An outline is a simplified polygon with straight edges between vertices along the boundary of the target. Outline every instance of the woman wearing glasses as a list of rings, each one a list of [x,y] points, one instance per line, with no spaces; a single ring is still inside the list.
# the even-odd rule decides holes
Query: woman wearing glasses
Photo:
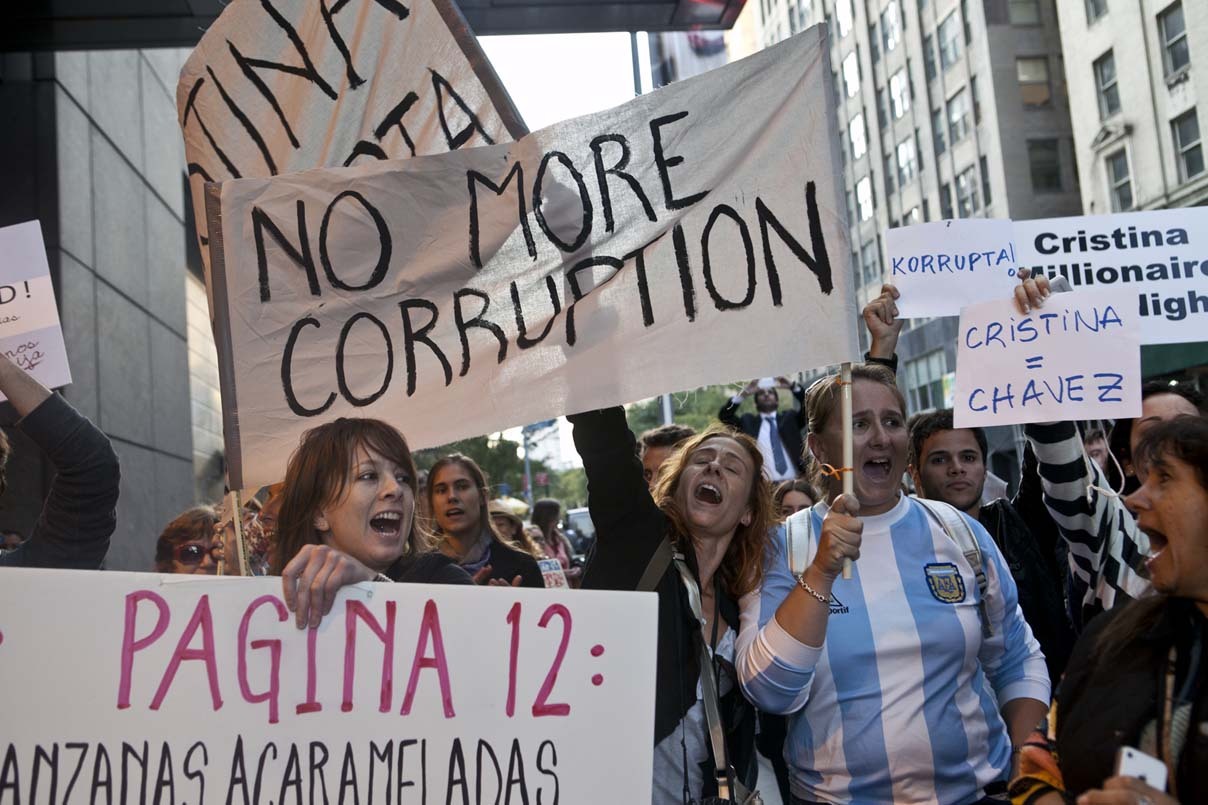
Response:
[[[155,571],[164,573],[216,575],[223,544],[214,536],[218,513],[210,506],[197,506],[182,513],[167,525],[157,542],[155,564]]]

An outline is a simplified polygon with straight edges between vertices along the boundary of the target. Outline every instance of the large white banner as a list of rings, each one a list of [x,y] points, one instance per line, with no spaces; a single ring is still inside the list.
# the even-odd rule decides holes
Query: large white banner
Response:
[[[359,803],[365,805],[475,802],[608,804],[651,801],[657,600],[653,594],[367,584],[344,590],[318,630],[299,631],[283,607],[280,579],[212,578],[125,573],[7,570],[0,577],[0,801],[30,803]]]
[[[356,164],[379,159],[399,159],[512,140],[526,133],[526,128],[452,0],[232,0],[204,35],[182,70],[176,96],[199,239],[208,266],[203,184],[241,177],[263,177],[318,167]]]
[[[643,96],[613,110],[566,121],[509,144],[460,151],[442,156],[225,183],[207,199],[212,223],[220,206],[222,239],[212,250],[220,352],[231,355],[222,395],[231,486],[244,488],[275,481],[304,429],[340,415],[378,417],[395,423],[418,448],[556,416],[741,377],[768,376],[856,359],[855,310],[825,31],[818,27],[737,63]]]

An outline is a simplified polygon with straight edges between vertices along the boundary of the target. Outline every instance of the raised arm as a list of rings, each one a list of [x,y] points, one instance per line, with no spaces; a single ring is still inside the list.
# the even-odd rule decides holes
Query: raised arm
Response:
[[[750,381],[746,386],[734,395],[723,405],[718,414],[718,419],[725,424],[737,430],[740,426],[738,411],[744,399],[753,394],[758,387],[758,379]]]
[[[57,472],[30,539],[19,549],[0,557],[0,565],[81,569],[99,569],[117,521],[115,513],[120,477],[118,460],[107,437],[61,397],[52,393],[5,357],[0,354],[0,389],[22,417],[16,426],[44,451]]]
[[[616,407],[569,416],[575,444],[583,463],[588,485],[588,505],[597,536],[583,579],[583,589],[635,590],[651,557],[665,536],[666,520],[651,497],[636,450],[636,440],[628,427],[623,408]]]

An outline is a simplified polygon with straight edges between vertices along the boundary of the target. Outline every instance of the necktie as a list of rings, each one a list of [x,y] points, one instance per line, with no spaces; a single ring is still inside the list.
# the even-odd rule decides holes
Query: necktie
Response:
[[[766,415],[765,419],[769,427],[769,438],[772,448],[775,469],[778,476],[782,476],[786,473],[788,466],[786,457],[778,431],[778,427],[775,418],[771,415]]]

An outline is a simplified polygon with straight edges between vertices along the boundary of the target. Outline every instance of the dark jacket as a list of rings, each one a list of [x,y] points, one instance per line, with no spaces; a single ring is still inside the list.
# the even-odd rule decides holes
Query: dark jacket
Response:
[[[438,553],[405,554],[384,573],[395,582],[437,584],[458,584],[473,585],[470,575],[450,558]]]
[[[1075,638],[1065,611],[1063,589],[1063,575],[1056,566],[1052,546],[1045,547],[1036,537],[1013,504],[1004,498],[981,506],[978,518],[1001,551],[1018,589],[1018,600],[1025,619],[1044,653],[1050,679],[1054,684],[1062,677]]]
[[[118,460],[107,437],[59,395],[53,394],[16,424],[47,456],[56,471],[50,490],[29,540],[16,550],[0,555],[0,566],[78,569],[99,569],[108,549],[109,539],[115,527],[120,474]]]
[[[779,411],[776,415],[780,439],[787,456],[799,474],[804,474],[807,468],[804,455],[804,440],[802,434],[806,424],[804,405],[805,390],[797,383],[793,383],[790,389],[795,401],[795,409]],[[739,416],[737,412],[741,403],[734,403],[732,399],[727,401],[717,414],[720,421],[758,440],[759,433],[762,423],[762,416],[757,413],[746,413]]]
[[[624,410],[618,407],[570,416],[576,448],[581,456],[588,481],[589,508],[597,536],[583,575],[582,589],[613,590],[635,590],[653,554],[668,533],[667,519],[651,498],[636,451],[636,440],[626,424]],[[677,570],[671,564],[655,587],[659,602],[654,744],[671,734],[697,699],[696,692],[700,671],[699,655],[702,638]],[[721,702],[722,719],[726,725],[728,758],[742,782],[753,786],[756,769],[754,747],[755,711],[735,684]],[[736,601],[720,593],[718,599],[721,617],[736,633],[739,629],[739,609]],[[697,574],[694,552],[688,551],[685,558],[693,574]],[[712,774],[705,774],[706,786],[710,786]]]
[[[1139,747],[1140,733],[1147,722],[1161,715],[1165,699],[1161,692],[1170,646],[1177,646],[1176,689],[1187,679],[1190,647],[1198,632],[1201,647],[1208,636],[1208,622],[1192,602],[1185,599],[1167,599],[1156,622],[1123,649],[1108,656],[1099,655],[1098,642],[1104,628],[1140,601],[1120,605],[1093,619],[1075,646],[1057,695],[1057,748],[1066,791],[1075,796],[1113,776],[1115,756],[1119,746]],[[1208,738],[1200,727],[1208,716],[1208,650],[1202,654],[1190,697],[1193,704],[1187,740],[1176,768],[1178,800],[1184,803],[1208,803]]]
[[[536,560],[530,555],[514,549],[495,539],[489,547],[490,556],[487,562],[492,569],[488,579],[500,579],[511,583],[516,576],[521,576],[521,587],[544,588],[544,579]]]

